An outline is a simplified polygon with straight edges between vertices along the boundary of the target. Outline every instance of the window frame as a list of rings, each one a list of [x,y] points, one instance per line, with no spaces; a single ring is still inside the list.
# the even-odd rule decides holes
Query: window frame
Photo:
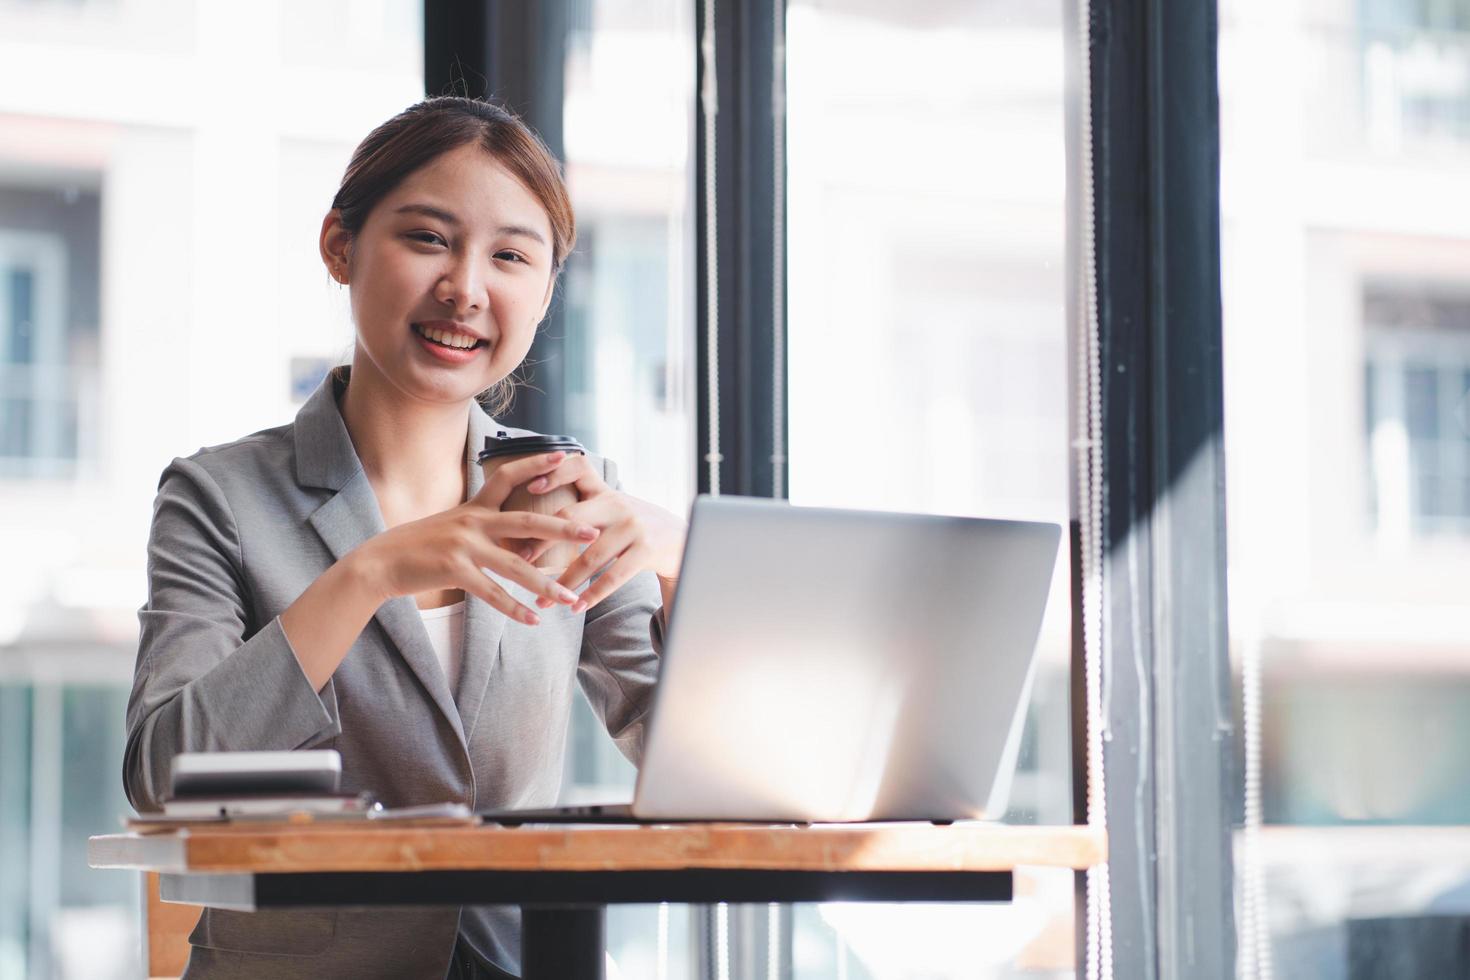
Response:
[[[1234,978],[1236,964],[1233,829],[1241,804],[1227,632],[1219,179],[1218,14],[1215,0],[1183,5],[1161,0],[1093,0],[1078,43],[1087,43],[1091,102],[1074,112],[1073,157],[1085,112],[1091,125],[1099,380],[1103,529],[1098,583],[1073,582],[1074,597],[1090,586],[1101,589],[1101,671],[1110,880],[1113,975],[1134,978]],[[1074,691],[1083,677],[1080,605],[1074,604]],[[1075,796],[1086,798],[1081,767]]]
[[[1109,817],[1113,908],[1126,910],[1112,921],[1114,975],[1141,978],[1233,978],[1235,970],[1232,829],[1240,805],[1226,621],[1216,1],[1174,5],[1165,0],[1092,0],[1086,30],[1076,29],[1072,49],[1087,44],[1092,102],[1071,110],[1070,157],[1076,155],[1078,126],[1091,119],[1098,314],[1104,521],[1102,670],[1108,739],[1104,755]],[[716,222],[707,242],[707,201],[699,196],[697,321],[699,489],[785,496],[784,307],[776,306],[785,284],[761,258],[785,239],[776,176],[783,100],[773,90],[783,49],[773,30],[782,0],[711,4],[697,5],[699,29],[708,5],[716,18],[713,50],[703,53],[697,79],[714,112],[715,159],[705,156],[703,113],[698,118],[697,190],[714,163]],[[485,79],[499,98],[510,91],[496,67],[493,23],[505,0],[463,6],[425,0],[426,81],[430,92],[443,90],[448,52],[457,53],[460,77]],[[508,98],[544,133],[559,137],[560,49],[540,30],[520,36],[523,91],[542,102]],[[523,399],[524,425],[556,428],[554,398],[539,412]],[[1083,675],[1080,638],[1073,662],[1074,691]],[[708,281],[706,249],[713,242],[717,281]],[[1073,596],[1082,595],[1080,562],[1073,561]],[[711,440],[711,407],[718,411],[718,439]],[[709,311],[721,327],[711,345]],[[703,88],[712,55],[714,88]],[[561,391],[554,378],[545,377],[549,395]],[[1079,764],[1075,796],[1085,796]]]

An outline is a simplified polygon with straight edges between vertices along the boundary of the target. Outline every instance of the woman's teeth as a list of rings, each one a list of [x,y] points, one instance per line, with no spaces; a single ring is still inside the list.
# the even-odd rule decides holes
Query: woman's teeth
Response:
[[[422,336],[444,346],[460,349],[467,349],[475,347],[482,343],[479,339],[442,330],[438,328],[426,328],[414,323],[413,328]]]

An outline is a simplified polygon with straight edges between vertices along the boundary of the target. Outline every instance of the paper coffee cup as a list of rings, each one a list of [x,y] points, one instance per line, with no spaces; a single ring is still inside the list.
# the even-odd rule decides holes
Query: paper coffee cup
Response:
[[[513,437],[502,431],[485,438],[485,446],[477,458],[488,482],[498,468],[516,459],[559,451],[586,455],[586,451],[576,439],[562,435],[537,435]],[[527,511],[538,514],[554,515],[580,498],[574,486],[562,486],[543,494],[531,494],[523,483],[513,489],[501,507],[502,511]],[[559,576],[580,553],[583,547],[571,541],[557,541],[536,560],[536,567],[549,577]]]

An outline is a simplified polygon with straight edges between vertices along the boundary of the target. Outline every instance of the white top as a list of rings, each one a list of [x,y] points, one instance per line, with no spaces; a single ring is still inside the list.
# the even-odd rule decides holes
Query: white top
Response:
[[[430,609],[418,609],[431,644],[448,681],[452,692],[456,690],[462,666],[463,652],[465,603],[463,600],[452,605]]]

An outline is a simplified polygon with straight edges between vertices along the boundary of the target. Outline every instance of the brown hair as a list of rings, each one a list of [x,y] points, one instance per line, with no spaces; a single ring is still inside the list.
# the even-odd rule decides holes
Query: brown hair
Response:
[[[511,111],[488,101],[456,96],[438,96],[417,103],[375,128],[355,150],[331,206],[340,212],[340,225],[350,236],[359,233],[373,207],[408,176],[445,153],[467,144],[476,143],[524,184],[546,211],[552,231],[552,279],[558,276],[576,241],[575,217],[559,163],[535,133]],[[509,407],[515,382],[507,376],[480,397],[489,412],[496,414]]]

